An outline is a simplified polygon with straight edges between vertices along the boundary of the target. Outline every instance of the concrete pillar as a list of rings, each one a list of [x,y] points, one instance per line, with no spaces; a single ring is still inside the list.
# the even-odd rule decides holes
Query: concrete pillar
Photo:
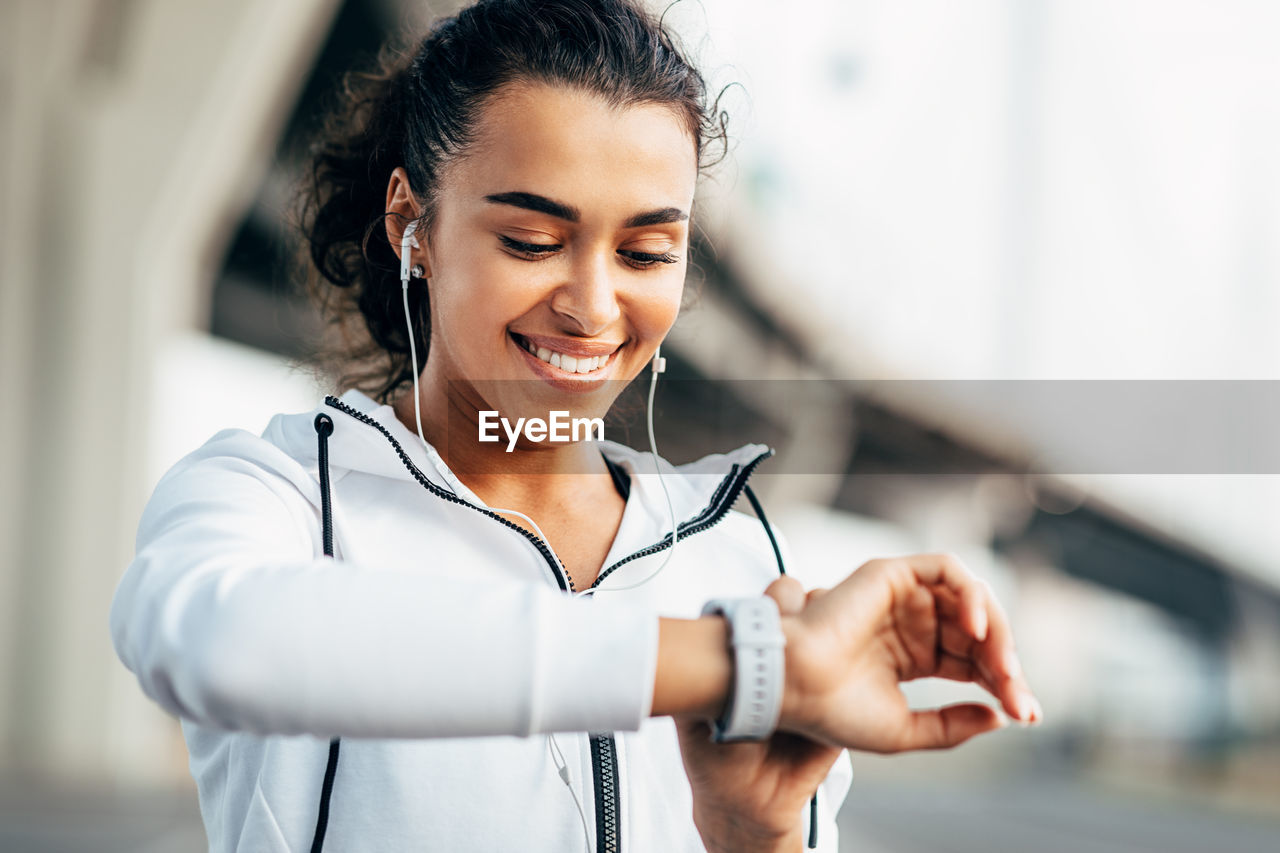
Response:
[[[133,533],[148,490],[144,464],[156,355],[167,334],[201,324],[213,273],[270,160],[275,141],[332,19],[334,0],[60,0],[16,0],[5,5],[4,48],[6,187],[2,210],[4,288],[0,324],[0,367],[6,406],[0,464],[5,484],[0,506],[0,763],[55,778],[147,781],[186,772],[176,725],[146,701],[111,649],[106,619],[112,591],[133,550]]]

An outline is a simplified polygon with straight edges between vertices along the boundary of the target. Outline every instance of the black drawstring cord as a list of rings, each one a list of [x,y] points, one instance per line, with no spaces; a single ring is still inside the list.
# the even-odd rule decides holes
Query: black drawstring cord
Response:
[[[318,461],[321,492],[322,524],[322,538],[324,555],[333,557],[331,501],[329,476],[327,438],[334,432],[334,423],[328,415],[321,413],[316,416],[314,424],[318,439]]]
[[[778,543],[764,512],[761,504],[749,485],[744,487],[745,495],[764,528],[773,549],[780,575],[786,575],[783,558]],[[814,850],[817,846],[818,827],[817,814],[818,804],[816,791],[810,803],[810,819],[808,843],[807,847]]]
[[[754,511],[764,528],[773,549],[780,575],[786,575],[786,572],[780,548],[770,525],[767,520],[761,504],[749,485],[744,488],[746,496]]]
[[[321,413],[316,416],[314,422],[318,443],[318,461],[321,492],[322,530],[323,549],[326,556],[333,558],[332,512],[329,475],[327,438],[334,432],[334,423],[328,415]],[[316,827],[310,853],[321,853],[327,828],[330,801],[339,757],[340,739],[335,737],[330,741],[327,764],[323,781]]]

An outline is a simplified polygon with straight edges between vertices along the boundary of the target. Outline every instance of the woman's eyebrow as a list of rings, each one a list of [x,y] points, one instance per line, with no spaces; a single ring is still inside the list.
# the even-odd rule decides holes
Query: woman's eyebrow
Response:
[[[579,222],[581,217],[578,208],[532,193],[520,191],[512,191],[486,195],[485,200],[490,203],[503,204],[542,213],[574,223]],[[684,221],[688,218],[688,214],[674,206],[633,215],[623,223],[623,228],[630,228]]]

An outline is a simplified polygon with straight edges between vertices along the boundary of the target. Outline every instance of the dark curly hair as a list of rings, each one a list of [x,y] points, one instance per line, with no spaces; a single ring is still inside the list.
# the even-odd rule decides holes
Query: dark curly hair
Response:
[[[385,404],[412,378],[397,259],[384,230],[386,189],[393,169],[403,165],[415,194],[426,205],[418,226],[422,232],[432,223],[438,179],[444,167],[471,144],[482,107],[506,84],[525,81],[574,86],[599,95],[614,107],[645,103],[669,105],[684,118],[695,145],[700,171],[725,157],[726,115],[708,97],[705,81],[662,23],[634,0],[481,0],[454,15],[436,21],[417,45],[407,50],[390,44],[382,48],[373,70],[348,73],[308,158],[309,166],[297,191],[304,252],[309,258],[306,288],[336,335],[314,353],[317,367],[343,390],[355,386]],[[409,291],[416,350],[429,352],[430,311],[425,287]],[[707,156],[715,141],[719,157]]]

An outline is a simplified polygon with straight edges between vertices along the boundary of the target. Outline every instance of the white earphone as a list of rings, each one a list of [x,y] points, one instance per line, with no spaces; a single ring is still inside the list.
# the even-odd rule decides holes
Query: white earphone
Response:
[[[412,258],[410,247],[420,248],[420,244],[414,235],[418,224],[416,220],[410,222],[406,227],[401,240],[400,265],[400,276],[402,283],[402,299],[411,357],[412,378],[414,387],[414,403],[417,432],[425,450],[429,446],[423,435],[420,407],[420,395],[418,381],[418,370],[415,340],[408,301],[408,295]]]
[[[405,288],[407,290],[411,267],[411,257],[410,246],[420,249],[420,245],[415,236],[413,236],[417,226],[417,221],[412,221],[407,226],[403,234],[401,242],[400,265],[400,277]]]

